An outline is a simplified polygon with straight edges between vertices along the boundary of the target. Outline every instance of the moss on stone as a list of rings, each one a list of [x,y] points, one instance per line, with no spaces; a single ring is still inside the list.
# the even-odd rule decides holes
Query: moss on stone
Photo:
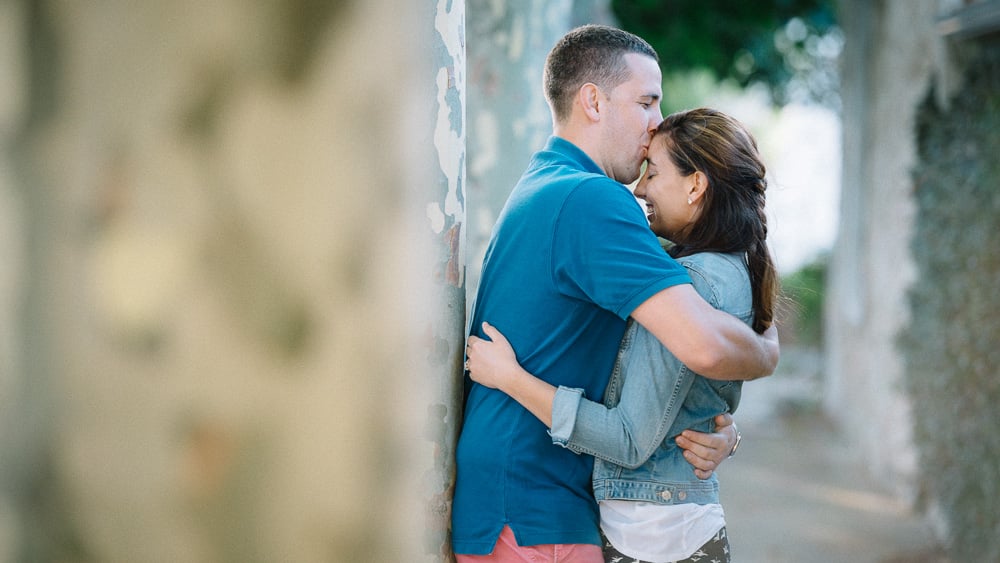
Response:
[[[910,291],[911,323],[901,336],[900,345],[906,364],[906,384],[913,400],[916,442],[918,446],[922,490],[941,507],[949,532],[950,555],[957,561],[1000,561],[1000,514],[995,507],[1000,491],[1000,434],[997,430],[1000,390],[1000,252],[1000,74],[1000,47],[984,47],[967,66],[966,84],[944,111],[936,106],[931,94],[919,112],[918,123],[919,164],[914,171],[917,217],[912,248],[919,276]]]

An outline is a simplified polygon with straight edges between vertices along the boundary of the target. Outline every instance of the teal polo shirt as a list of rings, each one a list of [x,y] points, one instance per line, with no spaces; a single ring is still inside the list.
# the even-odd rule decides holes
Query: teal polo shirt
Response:
[[[470,330],[482,338],[481,323],[488,320],[509,339],[525,369],[551,384],[584,389],[587,397],[600,400],[609,378],[628,315],[638,306],[660,290],[691,281],[683,268],[665,253],[650,229],[640,206],[626,187],[606,176],[584,152],[563,138],[551,137],[545,148],[535,154],[498,218],[485,259]],[[544,424],[505,394],[466,380],[464,419],[456,452],[457,470],[452,523],[453,550],[460,554],[490,554],[504,525],[511,526],[519,545],[581,543],[600,544],[598,510],[590,488],[593,459],[553,444]]]

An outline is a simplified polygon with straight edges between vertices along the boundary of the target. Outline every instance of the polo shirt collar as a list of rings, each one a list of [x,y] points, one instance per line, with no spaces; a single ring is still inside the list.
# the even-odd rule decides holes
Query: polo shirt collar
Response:
[[[588,172],[605,175],[604,171],[581,149],[571,142],[555,135],[549,137],[548,141],[545,147],[545,151],[552,152],[568,160],[578,168]]]

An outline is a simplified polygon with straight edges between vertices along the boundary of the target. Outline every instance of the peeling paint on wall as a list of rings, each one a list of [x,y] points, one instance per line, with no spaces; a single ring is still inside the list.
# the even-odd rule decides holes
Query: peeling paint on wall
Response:
[[[426,209],[426,214],[432,231],[436,234],[440,234],[444,228],[445,222],[445,216],[438,203],[428,203]]]
[[[460,255],[461,237],[461,223],[456,223],[448,231],[445,238],[446,247],[450,249],[450,256],[445,273],[445,282],[454,287],[459,288],[462,286],[462,279],[463,265],[459,259]]]
[[[463,226],[466,220],[466,112],[465,1],[439,0],[436,4],[434,26],[438,46],[435,50],[435,112],[433,116],[433,140],[440,176],[438,193],[425,207],[426,219],[433,234],[437,261],[434,265],[433,281],[440,294],[435,312],[428,320],[428,349],[430,369],[435,379],[426,383],[438,388],[440,402],[431,406],[427,412],[426,429],[433,452],[433,467],[424,476],[424,499],[427,515],[424,541],[429,555],[440,561],[452,561],[449,538],[451,503],[455,474],[453,451],[461,418],[462,370],[465,315],[465,230]]]
[[[438,1],[435,25],[451,63],[439,68],[437,78],[437,117],[434,134],[434,142],[438,152],[441,170],[447,179],[448,191],[445,200],[444,212],[458,222],[464,222],[464,174],[465,152],[465,69],[464,2]]]

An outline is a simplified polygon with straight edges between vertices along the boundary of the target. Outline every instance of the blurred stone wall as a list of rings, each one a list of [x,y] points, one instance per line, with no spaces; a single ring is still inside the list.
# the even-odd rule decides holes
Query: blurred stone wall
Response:
[[[126,562],[411,561],[444,559],[464,320],[464,2],[264,1],[258,2],[1,0],[0,16],[0,323],[0,561]]]

